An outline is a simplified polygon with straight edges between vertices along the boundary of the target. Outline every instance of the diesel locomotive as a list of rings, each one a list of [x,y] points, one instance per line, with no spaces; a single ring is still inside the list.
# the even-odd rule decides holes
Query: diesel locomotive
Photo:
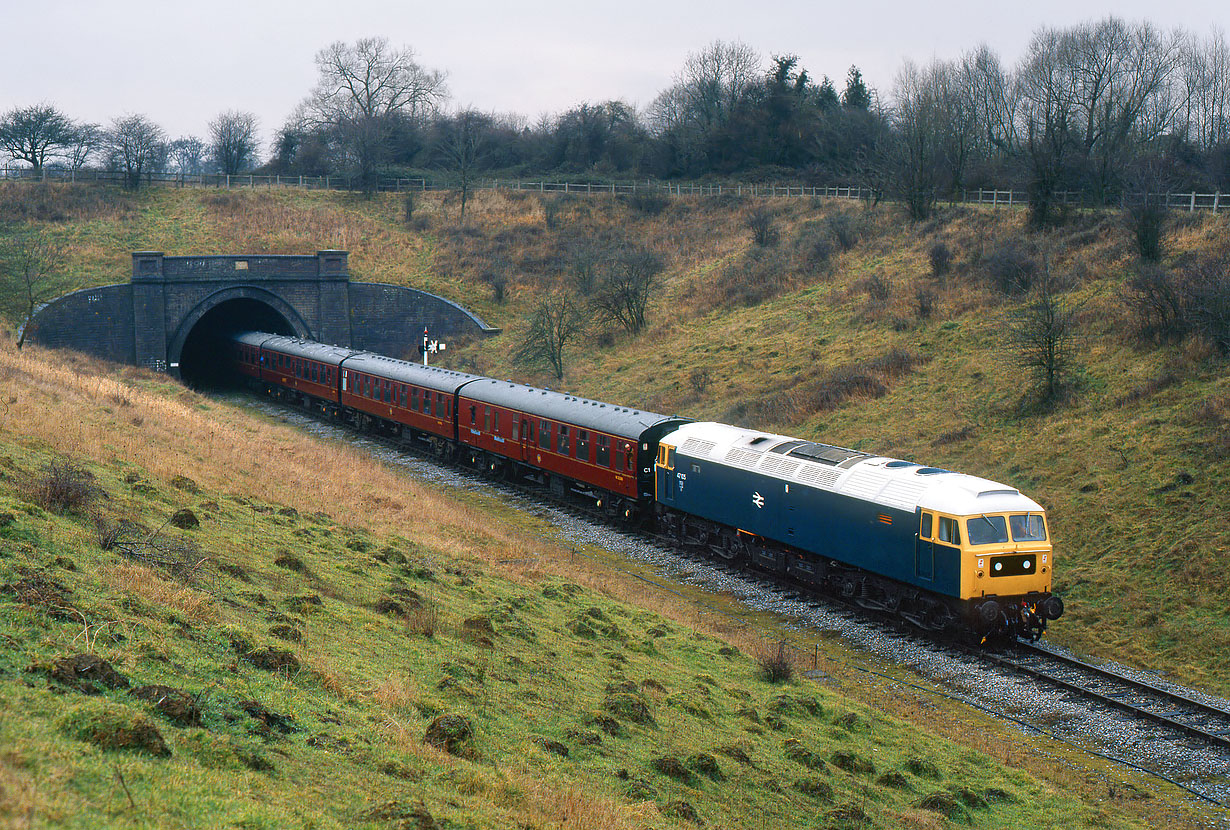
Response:
[[[717,423],[697,422],[477,375],[426,366],[366,352],[259,332],[231,334],[225,345],[233,370],[260,391],[366,430],[390,435],[493,475],[535,482],[562,498],[584,499],[616,520],[650,527],[677,543],[720,560],[777,574],[811,589],[929,630],[973,638],[1041,637],[1047,622],[1063,615],[1062,599],[1053,593],[1054,555],[1044,508],[1014,488],[974,476],[844,448]]]

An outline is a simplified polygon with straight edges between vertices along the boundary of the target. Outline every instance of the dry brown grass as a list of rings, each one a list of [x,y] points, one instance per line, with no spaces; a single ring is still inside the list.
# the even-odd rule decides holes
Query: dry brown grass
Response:
[[[155,607],[168,609],[187,620],[196,623],[216,621],[218,617],[216,605],[213,597],[201,591],[179,585],[166,579],[153,569],[138,564],[121,563],[104,567],[99,574],[103,582],[113,590],[143,599]]]

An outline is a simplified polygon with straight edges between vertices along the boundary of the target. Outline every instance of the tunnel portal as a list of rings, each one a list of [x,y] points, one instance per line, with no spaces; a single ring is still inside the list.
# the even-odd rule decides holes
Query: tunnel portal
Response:
[[[188,385],[195,388],[218,388],[233,382],[234,378],[227,368],[226,337],[232,333],[254,330],[293,336],[298,334],[288,320],[271,306],[259,300],[246,298],[225,300],[204,313],[186,334],[178,361],[180,377]]]

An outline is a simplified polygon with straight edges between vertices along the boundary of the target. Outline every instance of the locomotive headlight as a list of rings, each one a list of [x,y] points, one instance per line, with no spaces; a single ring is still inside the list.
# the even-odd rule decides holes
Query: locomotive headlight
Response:
[[[997,572],[1001,570],[1002,570],[1002,563],[996,561],[993,565],[993,570]]]
[[[1022,562],[1022,566],[1024,570],[1031,570],[1031,561],[1027,559]]]

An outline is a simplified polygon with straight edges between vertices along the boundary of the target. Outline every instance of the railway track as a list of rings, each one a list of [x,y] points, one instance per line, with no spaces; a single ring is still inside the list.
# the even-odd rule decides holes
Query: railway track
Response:
[[[1002,653],[978,652],[983,660],[1031,677],[1070,695],[1075,695],[1163,727],[1194,741],[1224,750],[1230,750],[1230,712],[1196,699],[1188,695],[1106,669],[1036,644],[1017,642]]]

